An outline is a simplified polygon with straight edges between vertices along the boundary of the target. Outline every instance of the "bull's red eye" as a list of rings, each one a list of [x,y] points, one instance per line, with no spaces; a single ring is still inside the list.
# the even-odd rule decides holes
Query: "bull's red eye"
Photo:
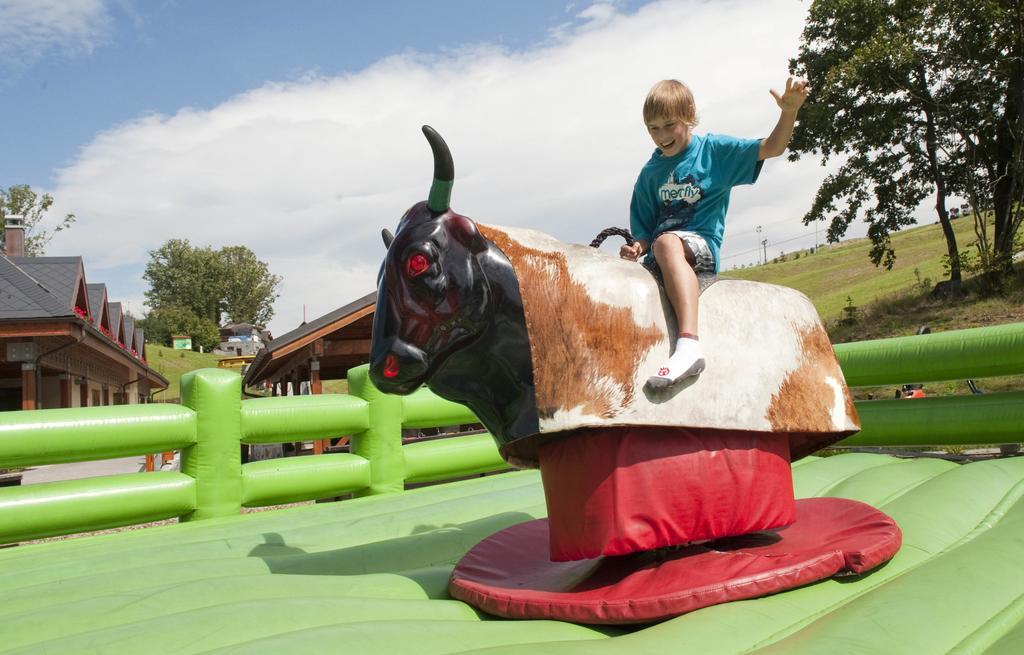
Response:
[[[428,270],[430,266],[430,262],[424,254],[417,253],[409,257],[406,261],[406,272],[409,277],[416,277],[422,274]]]
[[[400,370],[400,366],[396,357],[392,354],[390,354],[386,357],[384,370],[383,372],[385,377],[389,378],[393,378],[397,376]]]

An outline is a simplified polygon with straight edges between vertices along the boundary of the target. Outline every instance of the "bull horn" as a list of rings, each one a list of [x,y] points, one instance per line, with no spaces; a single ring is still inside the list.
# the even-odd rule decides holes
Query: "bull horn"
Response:
[[[439,134],[431,126],[423,125],[422,130],[429,143],[433,153],[434,163],[434,177],[427,202],[428,208],[435,213],[442,213],[448,210],[450,205],[450,198],[454,177],[454,166],[450,150]]]
[[[381,230],[381,235],[386,248],[389,248],[395,237],[391,231],[386,228]]]

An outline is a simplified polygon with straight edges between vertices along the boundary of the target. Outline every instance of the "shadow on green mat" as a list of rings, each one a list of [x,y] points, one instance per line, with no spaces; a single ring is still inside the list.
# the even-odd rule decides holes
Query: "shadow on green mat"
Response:
[[[358,575],[376,573],[391,573],[409,578],[420,584],[431,597],[447,598],[447,577],[455,563],[472,547],[481,540],[506,527],[534,519],[531,515],[519,512],[506,512],[468,522],[437,525],[420,524],[414,527],[411,534],[374,542],[319,552],[308,552],[298,545],[287,543],[281,534],[273,532],[263,533],[264,542],[249,551],[248,556],[262,559],[273,574],[309,575]],[[438,588],[438,575],[443,572],[443,589]]]

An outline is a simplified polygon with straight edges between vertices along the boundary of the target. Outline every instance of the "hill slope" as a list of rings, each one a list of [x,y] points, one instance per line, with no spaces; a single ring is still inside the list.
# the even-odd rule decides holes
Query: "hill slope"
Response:
[[[891,236],[896,255],[896,263],[891,270],[873,266],[868,256],[872,244],[868,238],[855,239],[820,247],[816,253],[792,253],[785,261],[744,269],[733,270],[723,273],[723,277],[769,282],[798,289],[810,298],[825,321],[831,323],[840,317],[849,296],[854,306],[863,307],[879,299],[913,290],[930,289],[933,284],[945,278],[942,259],[946,249],[940,225],[934,224],[907,229]],[[976,241],[971,218],[953,220],[959,250],[967,249]]]
[[[785,261],[723,273],[723,277],[761,281],[792,287],[806,294],[814,304],[825,323],[833,343],[912,335],[925,324],[934,332],[1024,321],[1024,269],[1020,268],[1003,295],[984,297],[972,292],[971,279],[964,277],[966,297],[957,301],[931,299],[930,293],[935,283],[944,279],[943,258],[946,248],[940,226],[936,224],[908,229],[891,236],[897,259],[892,271],[876,267],[868,260],[869,239],[856,239],[820,248],[817,253],[790,254]],[[981,384],[988,391],[1006,391],[1024,389],[1024,375],[984,380]],[[972,248],[976,240],[971,219],[963,218],[953,222],[960,250]],[[963,381],[929,384],[929,394],[962,394],[970,392]],[[857,389],[858,398],[873,393],[879,397],[888,396],[891,390]]]
[[[206,353],[201,353],[184,350],[173,350],[172,348],[148,343],[146,347],[147,351],[147,361],[149,366],[169,380],[170,384],[168,389],[154,395],[154,399],[158,401],[169,401],[180,398],[180,392],[179,383],[181,375],[189,371],[204,368],[217,367],[217,363],[223,356]]]

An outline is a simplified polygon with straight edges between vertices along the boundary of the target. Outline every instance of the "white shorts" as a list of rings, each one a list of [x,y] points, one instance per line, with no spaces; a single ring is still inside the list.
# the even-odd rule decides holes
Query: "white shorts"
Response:
[[[674,234],[688,246],[694,258],[693,270],[697,273],[715,273],[715,262],[705,238],[694,232],[679,230],[669,230],[658,235],[659,238],[662,234]],[[660,273],[653,256],[645,260],[644,265],[653,271]]]

